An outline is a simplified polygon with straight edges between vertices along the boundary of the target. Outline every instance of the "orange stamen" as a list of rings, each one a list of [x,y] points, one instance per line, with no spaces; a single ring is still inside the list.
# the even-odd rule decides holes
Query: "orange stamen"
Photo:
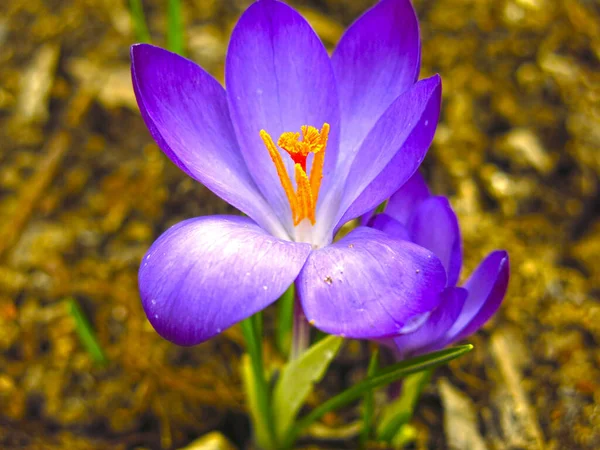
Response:
[[[303,219],[308,218],[313,226],[316,220],[316,207],[323,174],[323,168],[326,148],[330,129],[329,124],[325,123],[320,131],[314,127],[305,125],[301,126],[301,135],[297,132],[283,132],[277,142],[278,146],[289,154],[294,162],[296,188],[296,192],[281,156],[270,135],[264,130],[260,130],[260,135],[274,164],[282,186],[290,204],[294,226],[298,225]],[[307,158],[310,153],[314,154],[309,178],[307,174]]]
[[[265,145],[274,164],[281,183],[289,202],[291,209],[294,223],[296,222],[298,209],[296,197],[292,183],[281,156],[274,143],[270,135],[265,131],[261,129],[260,135]]]
[[[328,136],[330,128],[328,123],[325,123],[322,127],[319,138],[320,138],[320,147],[319,151],[315,151],[310,176],[310,183],[312,190],[312,194],[315,205],[316,205],[323,176],[323,171],[325,152],[326,145],[328,140]]]
[[[299,220],[295,221],[294,226],[298,225],[303,218],[307,217],[314,226],[315,220],[315,205],[313,199],[310,183],[306,173],[299,164],[295,164],[295,175],[297,186],[297,199],[299,204],[300,210]]]

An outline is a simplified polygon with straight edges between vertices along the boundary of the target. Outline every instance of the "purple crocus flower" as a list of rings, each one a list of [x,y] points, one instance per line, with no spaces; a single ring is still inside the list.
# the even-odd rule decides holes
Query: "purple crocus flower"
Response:
[[[444,265],[447,275],[447,286],[441,294],[439,305],[433,312],[425,314],[421,320],[413,324],[412,332],[402,334],[384,342],[392,347],[399,358],[404,358],[434,351],[465,338],[474,333],[486,323],[498,309],[506,293],[509,277],[509,258],[506,251],[498,250],[489,254],[480,264],[462,287],[456,287],[462,264],[462,251],[460,231],[457,218],[446,197],[432,196],[422,176],[417,171],[408,182],[391,197],[383,214],[379,214],[370,219],[369,223],[373,228],[381,230],[399,239],[413,242],[434,252]]]
[[[144,310],[158,334],[180,345],[195,345],[273,303],[293,282],[308,322],[328,333],[357,338],[371,338],[395,335],[415,316],[435,309],[447,279],[440,260],[430,251],[407,241],[395,240],[379,230],[361,226],[333,244],[334,234],[344,223],[367,212],[400,188],[418,168],[434,135],[440,109],[441,85],[439,75],[419,81],[420,43],[417,18],[409,0],[382,0],[347,29],[331,58],[310,25],[290,7],[276,0],[261,0],[252,4],[242,15],[232,34],[226,58],[225,89],[202,68],[182,57],[150,45],[136,45],[131,48],[133,86],[143,119],[160,148],[180,169],[248,216],[214,216],[194,218],[178,223],[160,236],[143,258],[138,278]]]

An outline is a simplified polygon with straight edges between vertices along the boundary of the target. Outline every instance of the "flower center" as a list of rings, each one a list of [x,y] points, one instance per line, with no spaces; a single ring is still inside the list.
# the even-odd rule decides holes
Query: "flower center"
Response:
[[[325,122],[320,131],[314,127],[305,125],[301,126],[301,134],[297,132],[283,132],[276,143],[281,149],[287,152],[294,162],[296,187],[295,189],[281,156],[270,135],[264,130],[260,130],[260,135],[274,164],[282,186],[289,202],[292,213],[294,226],[298,226],[303,219],[308,218],[311,224],[315,224],[316,205],[323,176],[323,165],[330,126]],[[310,177],[307,173],[307,159],[310,152],[314,155],[312,161]]]

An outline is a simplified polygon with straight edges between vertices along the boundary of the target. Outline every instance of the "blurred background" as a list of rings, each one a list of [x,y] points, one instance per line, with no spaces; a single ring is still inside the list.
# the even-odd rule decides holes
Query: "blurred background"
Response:
[[[219,337],[194,348],[179,348],[161,339],[147,322],[139,301],[136,279],[139,261],[153,240],[170,225],[193,216],[234,211],[171,164],[153,143],[139,115],[129,79],[129,45],[140,39],[130,12],[131,4],[124,0],[3,0],[0,4],[0,449],[173,449],[246,449],[250,435],[238,370],[243,344],[240,330],[234,326]],[[600,449],[600,217],[600,4],[594,0],[414,0],[421,21],[423,77],[439,72],[443,80],[443,110],[435,141],[422,168],[435,193],[448,195],[460,218],[463,233],[467,276],[486,253],[499,247],[510,252],[512,271],[508,295],[497,317],[471,340],[476,349],[435,374],[416,415],[414,449]],[[229,33],[249,0],[181,0],[184,53],[221,79]],[[293,0],[331,50],[344,30],[373,0]],[[358,411],[330,415],[300,443],[306,448],[356,448]],[[358,343],[349,343],[311,401],[313,405],[363,377],[368,358]],[[167,1],[142,0],[152,43],[167,46]],[[267,357],[279,358],[267,342]]]

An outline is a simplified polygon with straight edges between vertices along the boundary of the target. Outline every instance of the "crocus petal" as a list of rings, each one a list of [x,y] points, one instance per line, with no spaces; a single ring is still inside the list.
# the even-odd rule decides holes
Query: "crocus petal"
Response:
[[[440,196],[435,196],[424,200],[414,212],[409,223],[409,233],[412,241],[432,251],[441,261],[447,272],[447,280],[448,286],[453,286],[457,283],[462,265],[462,249],[460,232],[458,220],[447,198]]]
[[[451,287],[444,290],[441,296],[441,300],[438,307],[430,314],[426,322],[414,332],[398,336],[393,339],[397,348],[397,352],[403,357],[434,351],[443,348],[446,344],[444,337],[461,312],[468,292],[462,288]]]
[[[379,338],[395,334],[414,318],[434,309],[439,301],[439,295],[445,284],[445,272],[440,262],[431,252],[410,242],[394,239],[377,230],[360,226],[338,242],[311,253],[297,281],[297,286],[305,315],[310,322],[323,331],[352,338]]]
[[[369,226],[369,224],[375,215],[377,211],[378,208],[373,208],[361,216],[359,220],[359,224],[362,226]]]
[[[406,240],[411,240],[409,232],[406,226],[401,223],[395,219],[391,217],[386,214],[378,214],[372,218],[369,225],[373,228],[380,230],[392,237],[397,239]]]
[[[281,224],[258,190],[247,169],[238,147],[228,110],[226,94],[222,86],[204,70],[191,61],[160,48],[145,44],[131,46],[132,72],[132,82],[141,114],[151,134],[164,153],[184,172],[203,184],[217,195],[275,233],[284,234]]]
[[[327,184],[337,159],[339,128],[339,104],[335,79],[328,54],[318,37],[307,22],[289,6],[274,0],[261,0],[251,5],[243,14],[232,33],[226,60],[226,84],[232,118],[244,157],[257,185],[290,230],[293,226],[289,204],[271,158],[260,136],[261,128],[268,132],[275,142],[283,132],[300,132],[301,125],[309,125],[319,128],[327,122],[331,128],[326,152],[323,183]],[[293,162],[287,153],[282,152],[284,162],[293,179]]]
[[[385,213],[403,224],[408,225],[411,216],[418,205],[430,196],[430,191],[422,175],[417,170],[413,175],[402,187],[391,196],[386,206]]]
[[[362,144],[352,165],[345,188],[344,199],[341,209],[346,211],[338,222],[337,226],[363,214],[387,199],[405,183],[414,173],[424,158],[433,138],[439,117],[441,98],[441,78],[437,75],[420,81],[396,100],[381,117]]]
[[[248,317],[272,303],[291,285],[302,267],[311,249],[309,245],[280,240],[266,233],[249,218],[230,216],[207,216],[184,221],[167,230],[151,247],[143,259],[139,274],[139,286],[144,309],[152,325],[161,336],[179,345],[195,345],[212,337],[228,327]]]
[[[411,87],[419,76],[420,45],[418,21],[410,0],[382,0],[360,17],[343,35],[332,56],[332,62],[338,82],[342,119],[342,130],[341,145],[344,150],[340,157],[342,164],[351,163],[360,144],[383,113],[397,97]]]
[[[484,259],[464,285],[468,292],[468,296],[461,314],[447,334],[448,342],[454,342],[465,338],[474,333],[486,323],[498,309],[506,293],[509,277],[509,258],[506,251],[494,251]]]

